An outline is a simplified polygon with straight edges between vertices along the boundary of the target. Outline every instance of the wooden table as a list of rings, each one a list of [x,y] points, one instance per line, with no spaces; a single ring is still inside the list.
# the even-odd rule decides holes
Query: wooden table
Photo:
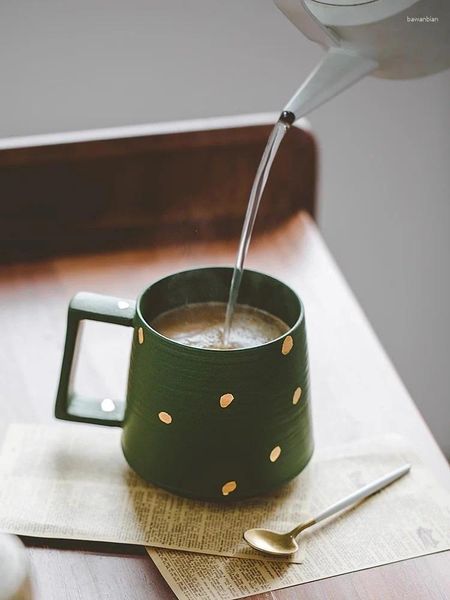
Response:
[[[317,447],[354,440],[388,432],[400,433],[412,441],[423,459],[444,485],[450,485],[448,465],[331,257],[311,217],[305,212],[293,211],[289,218],[254,239],[247,266],[276,275],[295,288],[304,299],[310,347],[314,427]],[[151,281],[173,271],[198,265],[231,264],[236,250],[236,240],[204,242],[194,241],[171,246],[86,254],[81,256],[55,256],[36,262],[14,262],[0,267],[0,436],[4,435],[8,422],[51,422],[64,336],[66,309],[69,298],[77,291],[86,290],[132,298]],[[162,600],[175,597],[141,547],[27,539],[34,587],[37,600]],[[258,596],[262,599],[372,599],[407,598],[442,599],[449,593],[450,553],[446,552],[340,576]],[[113,394],[124,375],[124,361],[118,350],[118,328],[108,329],[85,345],[88,358],[86,381],[103,389],[105,394]]]

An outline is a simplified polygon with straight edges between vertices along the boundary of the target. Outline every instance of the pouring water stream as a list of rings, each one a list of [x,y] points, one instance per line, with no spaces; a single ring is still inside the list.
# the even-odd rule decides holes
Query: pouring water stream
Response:
[[[228,298],[224,328],[223,341],[225,347],[229,345],[229,339],[233,316],[236,305],[243,273],[244,264],[256,218],[259,206],[271,167],[281,143],[292,122],[291,113],[283,113],[271,132],[257,171],[253,184],[242,230]]]
[[[377,62],[351,51],[338,48],[331,48],[322,60],[286,105],[270,135],[258,168],[251,192],[240,240],[230,288],[223,333],[223,343],[225,347],[229,346],[230,331],[243,273],[244,263],[261,199],[271,167],[283,138],[287,131],[294,122],[376,68]]]

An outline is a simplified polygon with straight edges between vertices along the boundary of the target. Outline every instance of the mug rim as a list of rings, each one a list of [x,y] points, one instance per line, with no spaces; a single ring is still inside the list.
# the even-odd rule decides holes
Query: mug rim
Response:
[[[233,272],[233,267],[216,265],[218,266],[205,266],[177,271],[158,279],[147,286],[139,295],[136,302],[136,313],[141,321],[151,333],[161,340],[179,349],[183,349],[193,353],[195,352],[205,354],[218,353],[224,355],[243,353],[269,347],[276,344],[294,332],[304,320],[305,311],[303,303],[298,293],[292,287],[281,280],[271,275],[251,269],[244,269],[244,272],[252,273],[262,276],[286,287],[292,292],[298,303],[299,307],[299,314],[294,324],[284,333],[270,341],[252,346],[248,346],[243,348],[202,348],[195,346],[190,346],[163,335],[150,325],[143,315],[141,308],[141,303],[144,295],[155,285],[164,281],[172,278],[177,275],[198,271],[202,271],[215,270],[219,269]]]

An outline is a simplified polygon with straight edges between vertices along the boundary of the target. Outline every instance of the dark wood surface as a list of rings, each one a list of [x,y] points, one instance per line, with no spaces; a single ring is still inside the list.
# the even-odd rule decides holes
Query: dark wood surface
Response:
[[[125,138],[0,150],[0,261],[29,260],[58,253],[85,253],[101,247],[112,249],[168,244],[182,240],[234,238],[239,234],[252,180],[272,125],[261,125],[143,136],[136,138]],[[312,137],[306,130],[294,127],[282,145],[271,173],[258,221],[259,231],[275,226],[300,207],[313,213],[316,175],[315,146]]]
[[[299,292],[305,303],[311,358],[313,411],[316,443],[319,447],[388,432],[397,432],[412,440],[422,458],[445,485],[450,486],[450,475],[447,463],[397,375],[328,252],[314,223],[300,203],[289,217],[260,231],[251,247],[247,266],[270,273],[284,280]],[[81,289],[133,298],[150,282],[173,271],[197,265],[232,264],[237,240],[184,240],[181,235],[177,243],[110,252],[89,253],[77,256],[54,256],[45,260],[5,264],[0,267],[0,438],[4,435],[8,422],[51,422],[64,336],[66,309],[70,296]],[[35,592],[37,600],[165,600],[174,596],[142,548],[102,544],[37,540],[28,538],[26,542],[31,560]],[[406,598],[443,599],[450,595],[447,575],[450,570],[450,554],[446,552],[340,576],[258,596],[262,599],[373,599]],[[108,395],[118,395],[126,368],[119,328],[107,327],[101,333],[89,336],[83,351],[88,358],[88,367],[82,378],[85,383]],[[300,171],[290,176],[302,177]],[[248,164],[247,180],[251,176]]]

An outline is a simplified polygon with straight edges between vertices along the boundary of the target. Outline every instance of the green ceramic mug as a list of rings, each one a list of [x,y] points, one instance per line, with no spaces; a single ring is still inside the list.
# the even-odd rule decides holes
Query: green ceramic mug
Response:
[[[267,492],[294,478],[305,466],[313,453],[307,349],[304,310],[299,297],[285,284],[267,275],[247,270],[243,274],[239,302],[262,309],[282,319],[291,329],[275,340],[259,346],[232,350],[205,349],[183,345],[159,334],[149,323],[162,312],[188,303],[217,301],[226,302],[232,274],[232,268],[214,267],[176,273],[152,284],[134,301],[82,292],[74,297],[69,305],[67,332],[55,413],[59,419],[122,427],[122,446],[125,457],[132,469],[147,481],[180,495],[209,500],[246,498]],[[81,397],[72,391],[70,384],[79,323],[86,319],[134,327],[126,402]]]

